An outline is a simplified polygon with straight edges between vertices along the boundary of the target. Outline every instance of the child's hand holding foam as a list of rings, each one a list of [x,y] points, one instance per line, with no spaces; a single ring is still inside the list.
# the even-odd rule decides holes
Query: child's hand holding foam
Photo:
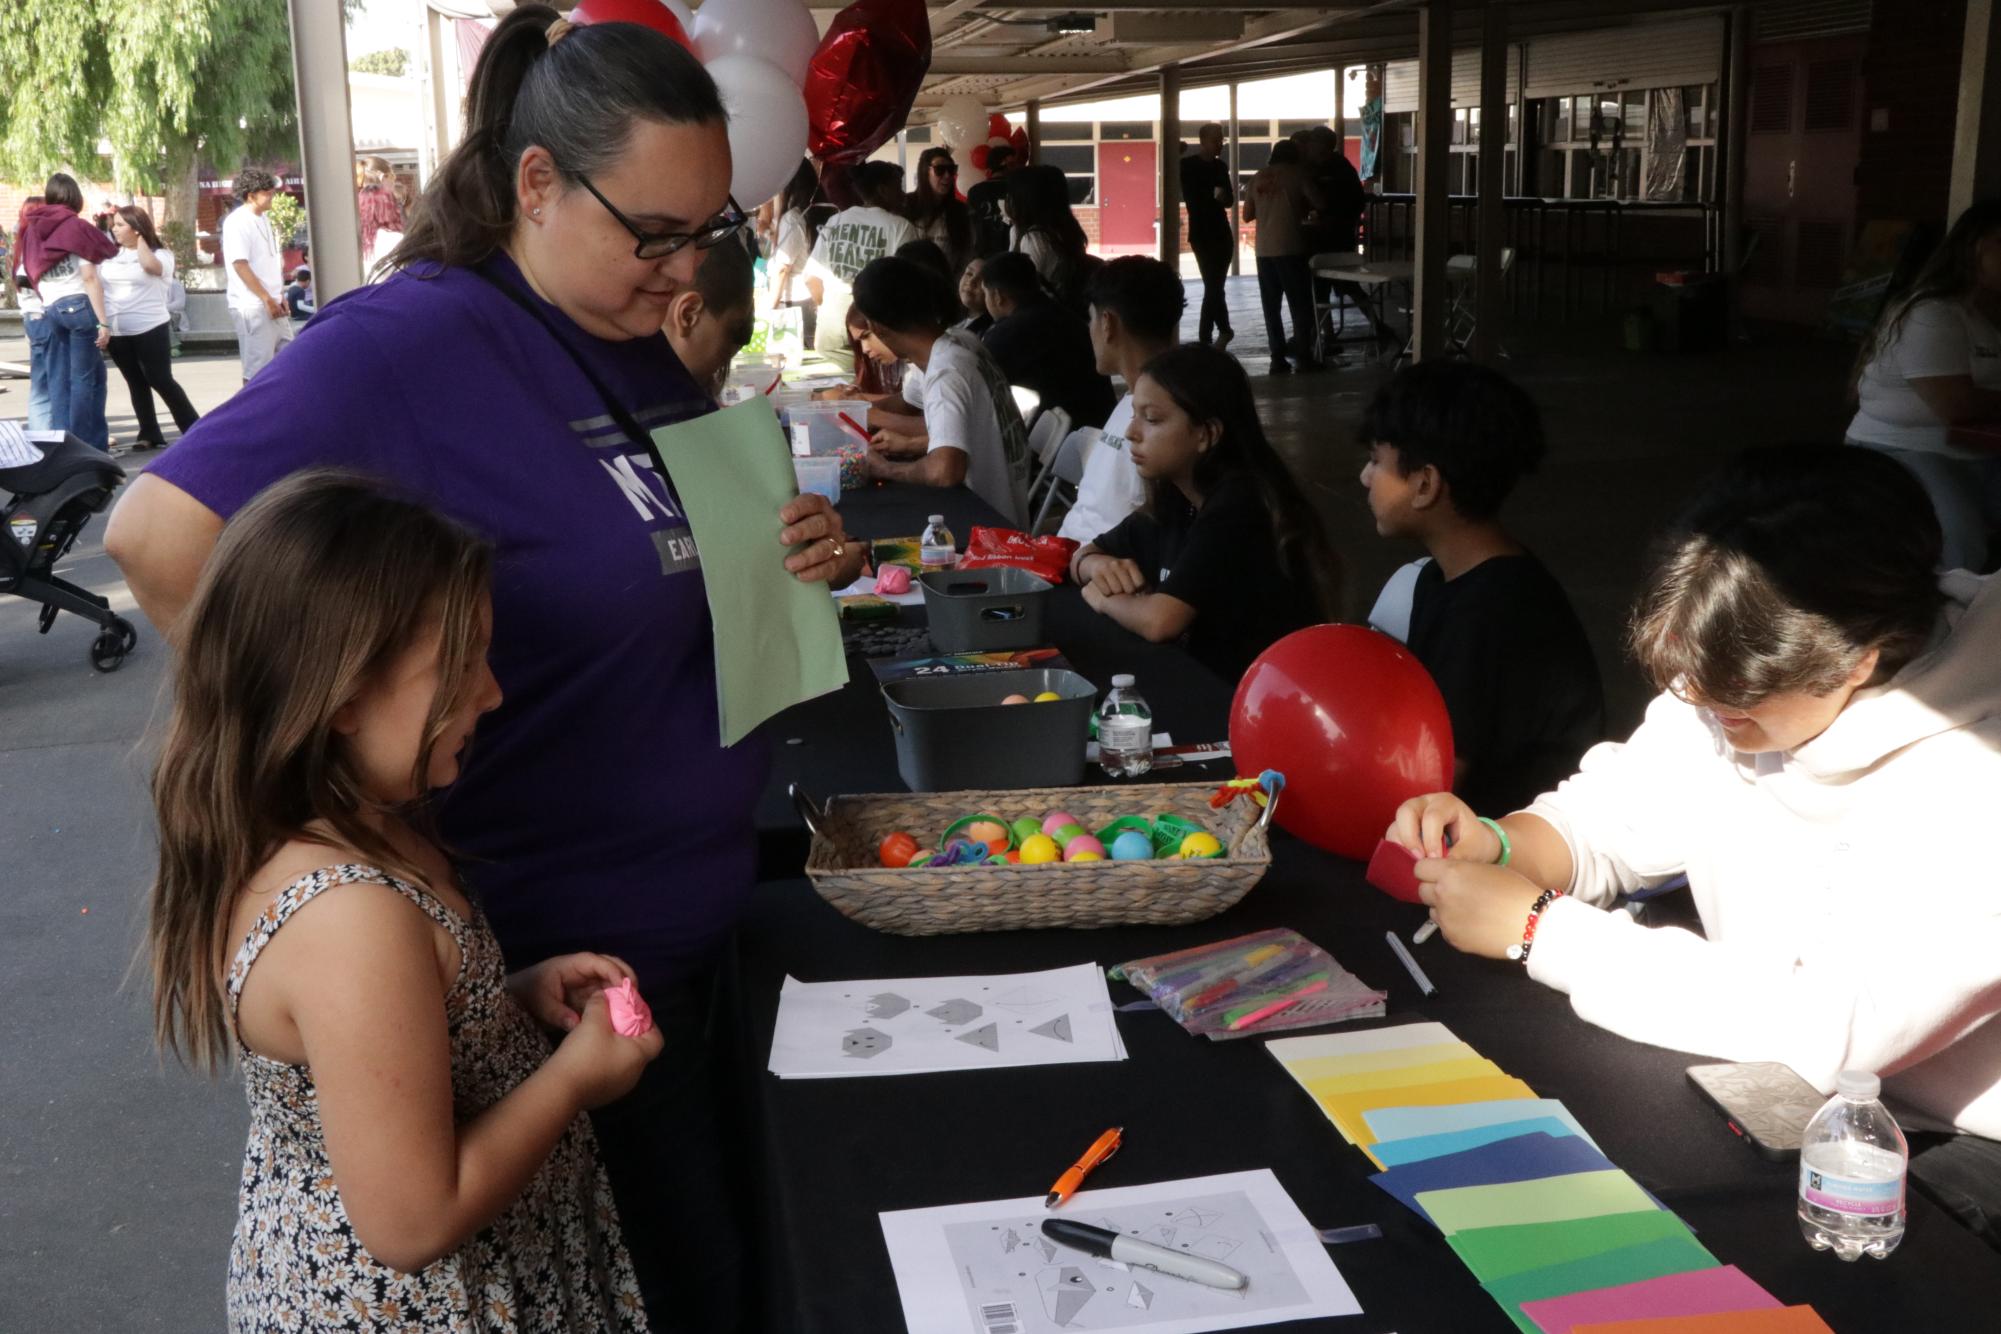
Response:
[[[590,995],[633,978],[633,969],[615,956],[593,953],[577,953],[552,957],[509,975],[506,989],[529,1015],[550,1029],[566,1032],[575,1027]]]
[[[650,1026],[637,1037],[624,1037],[614,1028],[609,993],[600,990],[589,998],[580,1021],[563,1040],[551,1060],[551,1066],[560,1068],[571,1084],[580,1106],[587,1111],[617,1100],[636,1085],[646,1065],[658,1056],[664,1043],[658,1026]]]

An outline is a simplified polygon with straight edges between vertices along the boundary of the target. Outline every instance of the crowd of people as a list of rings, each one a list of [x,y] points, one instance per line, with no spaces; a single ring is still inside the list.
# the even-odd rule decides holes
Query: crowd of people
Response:
[[[962,197],[951,152],[926,149],[911,192],[894,164],[861,164],[836,209],[807,165],[773,205],[766,247],[731,202],[724,105],[696,59],[662,35],[577,26],[531,4],[500,21],[472,73],[469,132],[381,251],[382,280],[318,308],[303,270],[286,286],[266,216],[275,181],[245,169],[223,243],[246,385],[199,423],[166,364],[163,293],[174,266],[143,210],[123,209],[109,236],[84,220],[74,180],[58,176],[21,226],[39,421],[104,445],[103,349],[121,369],[155,443],[154,391],[185,434],[120,499],[106,545],[176,655],[173,716],[153,782],[162,849],[148,937],[158,1038],[207,1068],[239,1061],[255,1113],[228,1279],[235,1328],[393,1301],[416,1328],[443,1327],[472,1299],[524,1329],[732,1328],[745,1280],[716,1025],[724,946],[757,874],[752,811],[769,769],[762,740],[720,746],[711,618],[688,521],[648,433],[712,410],[757,314],[757,269],[869,404],[869,477],[971,492],[1012,526],[1029,527],[1030,446],[1015,387],[1097,434],[1058,532],[1078,543],[1067,572],[1095,613],[1232,681],[1278,638],[1356,609],[1418,656],[1442,692],[1456,744],[1452,788],[1406,804],[1394,823],[1449,945],[1521,963],[1593,1022],[1638,1040],[1741,1060],[1782,1060],[1823,1088],[1845,1067],[1876,1069],[1926,1132],[1912,1175],[1990,1241],[2001,1213],[2001,914],[1958,837],[2001,774],[2001,701],[1984,666],[1999,613],[1985,587],[1996,473],[1969,429],[2001,419],[2001,210],[1973,209],[1864,346],[1851,445],[1756,449],[1708,481],[1663,538],[1637,596],[1629,646],[1659,693],[1630,738],[1608,741],[1600,669],[1561,581],[1507,527],[1505,503],[1550,448],[1535,401],[1498,370],[1430,361],[1388,375],[1360,418],[1361,489],[1379,536],[1425,549],[1378,590],[1354,590],[1317,510],[1266,434],[1221,293],[1235,191],[1211,126],[1180,169],[1203,286],[1194,343],[1179,342],[1190,294],[1168,264],[1092,255],[1060,171],[993,153],[994,176]],[[1360,187],[1330,131],[1279,144],[1247,192],[1274,374],[1314,366],[1312,254],[1354,245]],[[805,495],[773,514],[770,559],[801,581],[846,587],[866,568],[835,504]],[[1705,933],[1643,926],[1611,904],[1685,874]],[[658,1024],[643,1038],[614,1030],[603,991],[632,979]]]

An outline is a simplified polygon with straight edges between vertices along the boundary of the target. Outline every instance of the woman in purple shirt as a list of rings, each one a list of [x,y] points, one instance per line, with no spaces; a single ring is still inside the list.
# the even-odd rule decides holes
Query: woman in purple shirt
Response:
[[[114,514],[105,540],[149,618],[168,634],[225,519],[267,485],[306,466],[344,466],[401,484],[495,543],[493,668],[505,692],[442,811],[442,831],[515,967],[585,948],[630,961],[668,1037],[668,1056],[632,1096],[597,1116],[600,1140],[656,1329],[735,1327],[736,1249],[719,1223],[733,1196],[707,1063],[713,963],[755,880],[754,804],[768,771],[761,740],[720,747],[712,631],[697,550],[680,502],[657,468],[644,432],[712,409],[659,334],[668,305],[710,247],[742,226],[727,197],[731,168],[723,110],[712,80],[681,47],[651,31],[618,23],[575,27],[534,4],[513,11],[487,40],[469,90],[467,135],[418,203],[389,280],[329,302],[281,358],[136,480]],[[804,496],[772,518],[772,557],[805,581],[851,581],[862,559],[824,499]]]

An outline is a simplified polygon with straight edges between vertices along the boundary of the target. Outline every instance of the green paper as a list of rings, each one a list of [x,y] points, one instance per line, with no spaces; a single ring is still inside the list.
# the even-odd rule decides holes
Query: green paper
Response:
[[[1479,1282],[1490,1283],[1532,1270],[1646,1242],[1690,1234],[1678,1217],[1662,1209],[1544,1223],[1475,1228],[1454,1233],[1447,1241]]]
[[[1512,1183],[1463,1187],[1419,1193],[1415,1199],[1442,1232],[1449,1235],[1475,1228],[1550,1222],[1659,1209],[1657,1204],[1622,1170],[1604,1169]]]
[[[1616,1286],[1718,1266],[1717,1260],[1687,1234],[1639,1244],[1521,1273],[1482,1286],[1525,1334],[1543,1334],[1541,1327],[1521,1310],[1523,1303]]]
[[[799,494],[790,456],[769,400],[760,395],[740,404],[651,432],[688,519],[697,546],[714,633],[721,743],[733,746],[765,720],[796,703],[839,689],[848,678],[836,608],[822,585],[802,583],[784,568],[778,511]]]

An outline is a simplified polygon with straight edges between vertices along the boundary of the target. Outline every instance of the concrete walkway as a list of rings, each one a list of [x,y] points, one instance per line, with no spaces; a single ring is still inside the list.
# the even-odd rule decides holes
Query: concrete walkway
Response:
[[[143,970],[130,975],[152,855],[143,740],[160,719],[166,653],[148,625],[122,671],[100,676],[85,661],[92,629],[70,616],[39,637],[31,605],[0,597],[0,1222],[0,1331],[194,1331],[218,1327],[246,1115],[234,1078],[204,1081],[153,1055]],[[1634,357],[1587,329],[1518,337],[1511,369],[1546,408],[1553,458],[1510,507],[1517,529],[1568,585],[1602,659],[1616,727],[1630,727],[1646,695],[1616,647],[1647,535],[1705,470],[1735,447],[1786,438],[1839,439],[1847,350],[1790,335],[1714,359]],[[1324,516],[1347,566],[1351,605],[1364,610],[1385,574],[1412,554],[1375,539],[1356,482],[1355,422],[1382,373],[1371,365],[1275,380],[1262,378],[1264,350],[1253,281],[1238,279],[1231,291],[1243,358],[1254,375],[1268,430]],[[234,357],[181,360],[176,369],[200,409],[212,408],[236,388]],[[65,564],[71,576],[130,605],[116,570],[101,554],[101,520]],[[1,381],[0,417],[24,413],[26,383]],[[124,386],[112,375],[113,432],[132,434]],[[20,340],[0,340],[0,362],[25,359]]]

